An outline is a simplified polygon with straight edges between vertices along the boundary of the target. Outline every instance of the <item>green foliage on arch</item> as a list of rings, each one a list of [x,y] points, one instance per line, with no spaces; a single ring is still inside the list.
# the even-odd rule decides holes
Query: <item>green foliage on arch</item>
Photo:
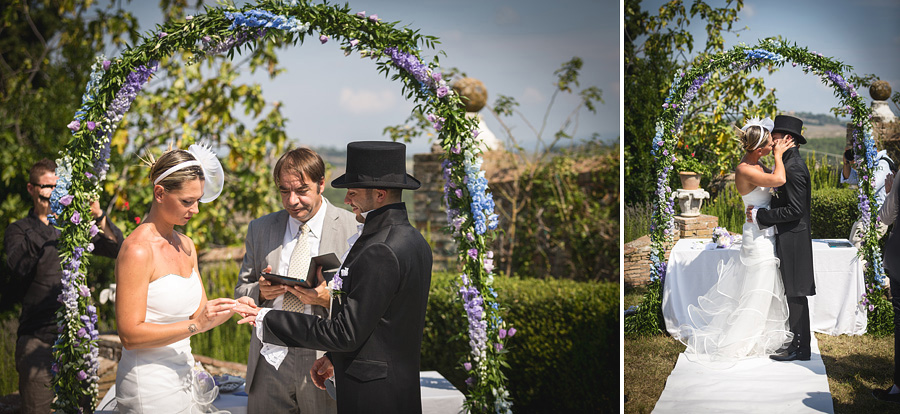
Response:
[[[766,39],[753,46],[739,45],[729,51],[711,56],[685,71],[675,75],[656,123],[656,133],[650,146],[657,174],[655,192],[651,199],[653,212],[651,219],[651,284],[644,301],[635,315],[626,319],[625,329],[627,334],[651,334],[661,332],[666,328],[661,323],[661,289],[665,280],[666,266],[665,251],[672,246],[676,230],[674,222],[674,194],[669,185],[669,174],[674,172],[673,164],[678,161],[676,154],[676,143],[683,130],[683,123],[701,86],[713,77],[746,76],[747,72],[769,65],[782,66],[788,63],[820,78],[822,82],[832,87],[842,109],[851,116],[851,121],[857,128],[853,134],[856,168],[861,178],[858,194],[861,212],[868,226],[863,232],[863,245],[859,254],[866,260],[865,276],[867,288],[878,292],[860,300],[869,307],[870,332],[878,333],[889,326],[875,321],[884,320],[883,313],[891,312],[883,294],[884,271],[875,231],[875,223],[878,206],[873,193],[873,173],[876,150],[872,134],[870,110],[857,92],[855,87],[842,75],[853,68],[834,59],[798,46],[774,39]]]
[[[481,170],[481,157],[475,140],[477,124],[466,116],[460,100],[441,77],[437,56],[428,63],[421,61],[420,48],[434,48],[438,39],[361,12],[353,13],[348,5],[340,6],[293,1],[263,0],[240,8],[206,8],[205,13],[170,22],[143,36],[140,42],[112,59],[96,58],[81,107],[69,127],[73,134],[62,152],[57,173],[61,178],[50,200],[61,233],[59,247],[64,276],[59,316],[60,336],[54,348],[57,399],[53,407],[64,413],[92,409],[97,390],[96,310],[92,305],[85,281],[85,271],[91,249],[90,236],[97,228],[88,218],[90,201],[97,198],[108,169],[114,138],[125,113],[158,68],[159,61],[178,52],[189,56],[188,65],[216,55],[231,59],[237,54],[269,42],[294,45],[301,44],[316,32],[313,42],[339,42],[345,54],[371,58],[379,72],[401,83],[403,95],[417,103],[414,110],[427,115],[445,151],[445,176],[448,180],[446,201],[459,251],[459,258],[464,274],[461,279],[467,293],[459,295],[466,302],[470,328],[461,335],[473,345],[466,366],[469,372],[467,408],[476,412],[508,412],[511,406],[501,368],[506,366],[504,345],[509,334],[493,290],[492,253],[486,249],[496,225],[492,198]]]

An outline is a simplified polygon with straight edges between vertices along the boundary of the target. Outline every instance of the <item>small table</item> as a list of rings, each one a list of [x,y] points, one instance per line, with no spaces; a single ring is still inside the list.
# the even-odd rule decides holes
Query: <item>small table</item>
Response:
[[[858,303],[865,288],[862,262],[857,256],[857,250],[845,239],[813,239],[814,271],[817,295],[809,297],[810,323],[812,331],[833,335],[849,334],[860,335],[866,332],[867,316],[866,309]],[[740,242],[727,249],[717,249],[710,239],[680,239],[672,249],[668,263],[662,296],[663,314],[668,332],[678,339],[678,326],[689,323],[687,309],[689,304],[697,305],[699,297],[705,294],[718,280],[717,266],[719,262],[739,258]]]
[[[420,384],[423,412],[439,414],[457,414],[463,411],[463,405],[465,401],[465,396],[440,374],[436,371],[422,371],[420,375]],[[244,392],[243,385],[235,393],[227,394],[220,394],[213,404],[217,409],[229,411],[233,414],[247,414],[247,397]],[[97,407],[96,414],[107,414],[118,413],[115,398],[115,385],[113,385]]]

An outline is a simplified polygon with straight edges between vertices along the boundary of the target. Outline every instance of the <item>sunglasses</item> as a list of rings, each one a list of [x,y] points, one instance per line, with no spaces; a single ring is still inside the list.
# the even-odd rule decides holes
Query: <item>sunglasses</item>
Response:
[[[57,184],[44,184],[30,183],[33,184],[31,185],[40,189],[55,189],[56,185]]]

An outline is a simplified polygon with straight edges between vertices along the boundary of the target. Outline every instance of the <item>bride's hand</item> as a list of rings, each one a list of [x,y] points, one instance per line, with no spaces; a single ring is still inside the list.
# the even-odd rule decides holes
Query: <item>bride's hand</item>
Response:
[[[786,150],[792,147],[794,142],[792,138],[782,138],[774,141],[773,148],[773,154],[777,157],[781,157]]]
[[[207,301],[206,308],[200,315],[198,319],[199,327],[201,332],[207,331],[227,321],[234,313],[234,308],[238,303],[236,300],[228,298],[219,298]]]

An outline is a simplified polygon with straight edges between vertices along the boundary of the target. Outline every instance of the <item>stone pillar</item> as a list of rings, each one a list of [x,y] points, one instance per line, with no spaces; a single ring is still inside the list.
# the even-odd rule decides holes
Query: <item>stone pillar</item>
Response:
[[[696,217],[675,216],[674,219],[678,233],[679,238],[711,238],[713,229],[718,226],[718,217],[707,215],[700,215]]]
[[[421,182],[421,187],[413,192],[414,202],[414,225],[423,235],[432,247],[434,270],[457,270],[457,250],[455,242],[450,234],[446,233],[447,221],[446,210],[443,200],[444,183],[441,166],[442,156],[440,152],[414,154],[413,176]]]

